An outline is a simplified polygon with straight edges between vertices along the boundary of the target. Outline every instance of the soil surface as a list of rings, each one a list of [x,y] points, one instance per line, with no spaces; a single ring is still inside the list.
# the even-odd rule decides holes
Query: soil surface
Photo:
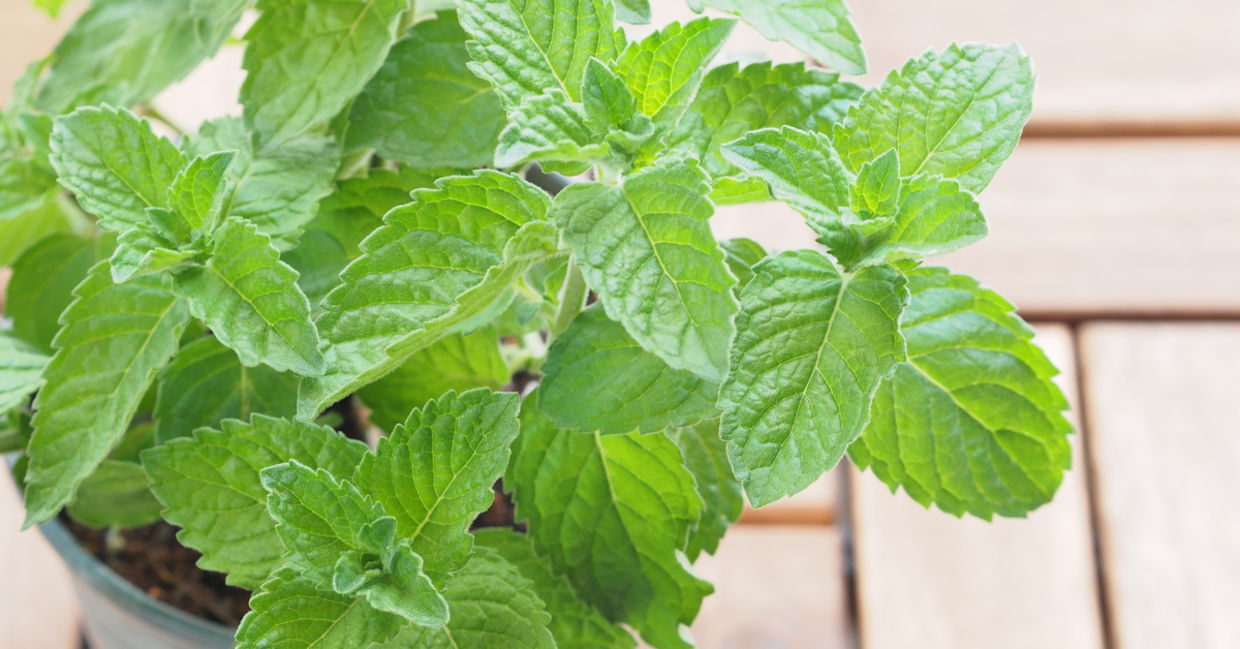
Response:
[[[194,615],[230,626],[236,626],[248,610],[249,591],[226,585],[222,574],[204,571],[195,566],[200,554],[181,545],[175,538],[176,528],[162,521],[149,526],[119,532],[124,546],[114,550],[108,547],[105,531],[92,529],[67,519],[62,519],[84,548],[102,561],[118,574],[153,597]]]

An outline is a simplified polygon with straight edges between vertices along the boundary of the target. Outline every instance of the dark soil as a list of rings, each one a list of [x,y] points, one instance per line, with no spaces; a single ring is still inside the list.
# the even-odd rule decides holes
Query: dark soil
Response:
[[[222,574],[204,571],[197,567],[198,553],[181,545],[175,538],[176,528],[162,521],[149,526],[118,532],[124,541],[123,547],[114,551],[108,548],[106,532],[89,528],[63,517],[63,521],[86,550],[96,556],[118,574],[153,597],[194,615],[230,626],[236,626],[248,610],[249,591],[226,585]]]

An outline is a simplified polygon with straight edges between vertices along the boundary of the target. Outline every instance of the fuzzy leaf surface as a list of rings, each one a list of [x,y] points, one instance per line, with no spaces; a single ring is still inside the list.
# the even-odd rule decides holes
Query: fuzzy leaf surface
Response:
[[[543,368],[539,405],[560,427],[608,435],[634,432],[655,433],[671,426],[688,425],[717,414],[714,404],[719,387],[686,371],[673,369],[652,353],[646,351],[629,336],[622,325],[608,318],[600,307],[593,307],[581,312],[565,332],[555,339]]]
[[[848,7],[843,0],[689,0],[690,7],[699,12],[707,6],[738,15],[768,39],[784,41],[825,65],[848,74],[864,74],[867,66],[860,38],[850,20]]]
[[[558,430],[537,406],[537,392],[526,398],[522,413],[522,430],[504,486],[514,493],[518,520],[527,520],[531,536],[540,555],[550,558],[558,573],[566,575],[575,588],[610,619],[628,624],[639,631],[647,642],[662,649],[690,648],[684,628],[696,617],[703,597],[711,592],[711,586],[690,572],[682,550],[701,513],[702,501],[677,446],[667,436],[634,434],[605,436]]]
[[[670,125],[677,121],[692,101],[700,85],[708,65],[719,52],[735,26],[735,21],[731,19],[700,18],[684,25],[673,23],[640,41],[630,44],[620,56],[615,65],[617,72],[632,92],[637,101],[637,108],[660,125]]]
[[[68,505],[67,511],[74,520],[97,529],[109,527],[130,528],[148,525],[159,520],[162,506],[150,491],[148,479],[139,463],[109,459],[103,461],[99,466],[80,486],[73,502]]]
[[[409,8],[408,0],[259,0],[260,17],[245,35],[248,42],[243,64],[248,74],[241,90],[245,121],[256,133],[263,149],[275,147],[306,133],[332,119],[358,94],[383,63],[396,39],[401,18]]]
[[[860,435],[869,419],[869,405],[882,380],[889,376],[906,351],[897,324],[908,297],[903,276],[890,266],[870,267],[853,274],[843,275],[831,260],[815,250],[789,251],[766,259],[755,267],[755,277],[741,294],[741,313],[737,320],[738,334],[731,351],[731,370],[720,391],[721,437],[728,441],[728,454],[752,504],[758,508],[807,487],[838,462],[849,445]]]
[[[230,217],[215,231],[208,260],[204,266],[188,269],[175,275],[174,290],[188,302],[191,312],[210,327],[219,341],[235,351],[243,364],[252,368],[262,363],[278,372],[289,371],[305,376],[321,375],[323,371],[323,358],[320,352],[317,330],[311,321],[309,301],[297,285],[297,273],[280,259],[268,236],[258,231],[257,226],[238,217]]]
[[[438,579],[465,565],[473,543],[468,529],[477,516],[488,509],[494,500],[492,487],[508,466],[509,448],[518,433],[519,398],[513,393],[498,393],[482,388],[459,394],[451,392],[410,413],[406,421],[380,442],[375,453],[365,458],[354,480],[396,519],[399,536],[411,538],[413,550],[424,558],[427,572]]]
[[[965,190],[977,193],[986,187],[1003,161],[1011,154],[1031,113],[1034,82],[1030,59],[1015,45],[1001,47],[979,44],[961,46],[953,45],[943,52],[929,52],[906,63],[900,71],[890,73],[882,85],[867,91],[845,122],[837,127],[833,139],[845,163],[853,170],[893,148],[898,151],[902,178],[924,173],[957,179]]]
[[[43,383],[43,372],[50,359],[38,351],[32,346],[12,336],[7,332],[0,331],[0,413],[5,413],[12,409],[25,404],[28,399]]]
[[[248,422],[224,420],[219,430],[201,428],[190,438],[177,439],[142,453],[142,462],[157,497],[164,505],[164,519],[182,529],[178,536],[180,542],[204,554],[198,564],[200,568],[227,573],[228,584],[255,590],[280,566],[286,549],[275,531],[275,525],[267,509],[267,495],[259,476],[264,468],[292,460],[326,470],[339,479],[351,476],[368,450],[363,443],[348,439],[328,427],[256,415]]]
[[[489,165],[506,118],[498,96],[489,84],[468,69],[467,35],[453,13],[444,12],[433,19],[416,23],[407,36],[393,47],[386,61],[355,101],[350,112],[347,138],[351,148],[373,147],[384,158],[403,162],[417,168],[457,167],[468,168]]]
[[[100,262],[74,291],[75,299],[62,316],[63,327],[53,342],[56,352],[44,373],[45,384],[35,399],[34,434],[27,453],[30,460],[26,481],[27,526],[51,519],[60,508],[72,500],[80,482],[89,476],[123,435],[157,373],[163,369],[177,349],[180,336],[190,319],[186,307],[158,282],[141,279],[118,285],[112,282],[109,264]]]
[[[900,486],[923,506],[934,505],[957,516],[967,513],[989,520],[992,516],[1020,516],[1050,501],[1072,459],[1067,436],[1072,428],[1062,413],[1068,402],[1051,379],[1059,372],[1031,341],[1034,331],[1015,314],[1012,305],[971,278],[939,268],[922,268],[909,273],[912,300],[901,325],[908,344],[908,360],[897,365],[894,376],[884,382],[874,401],[871,423],[849,452],[858,466],[869,468],[894,491]]]
[[[391,639],[408,623],[397,615],[377,610],[353,595],[341,595],[330,590],[318,587],[312,579],[299,575],[295,569],[285,567],[266,581],[250,600],[251,610],[242,621],[236,635],[236,649],[265,649],[273,646],[282,649],[355,649]]]
[[[14,263],[5,304],[5,315],[13,320],[12,334],[43,352],[50,353],[52,340],[59,328],[59,316],[73,300],[72,291],[86,276],[93,265],[99,260],[97,248],[107,248],[97,241],[63,233],[46,237],[23,253]]]
[[[709,381],[720,381],[727,367],[726,350],[734,331],[732,320],[738,307],[730,289],[737,283],[724,262],[724,255],[709,226],[714,207],[705,196],[708,190],[704,173],[694,163],[672,160],[627,177],[618,187],[589,182],[571,186],[558,195],[551,213],[591,288],[599,293],[608,316],[623,324],[633,339],[674,368],[687,370]]]

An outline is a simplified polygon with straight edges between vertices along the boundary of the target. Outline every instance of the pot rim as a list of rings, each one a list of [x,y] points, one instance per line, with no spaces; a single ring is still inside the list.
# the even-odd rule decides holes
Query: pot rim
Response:
[[[189,613],[151,596],[121,576],[96,557],[84,549],[68,529],[55,518],[39,526],[40,532],[66,564],[74,578],[84,582],[121,608],[134,612],[138,617],[171,634],[192,637],[206,636],[231,642],[235,634],[235,629]],[[15,456],[10,456],[7,463],[11,469]]]

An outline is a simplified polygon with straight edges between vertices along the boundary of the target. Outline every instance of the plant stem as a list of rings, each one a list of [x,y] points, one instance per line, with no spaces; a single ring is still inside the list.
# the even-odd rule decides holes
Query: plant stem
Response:
[[[144,117],[160,122],[180,135],[185,135],[186,131],[157,109],[154,105],[146,104],[139,109],[138,113]]]
[[[582,272],[570,257],[567,268],[565,283],[561,296],[561,303],[551,328],[553,338],[563,333],[580,312],[584,306],[588,291]]]
[[[0,455],[25,449],[20,432],[16,428],[0,430]]]

